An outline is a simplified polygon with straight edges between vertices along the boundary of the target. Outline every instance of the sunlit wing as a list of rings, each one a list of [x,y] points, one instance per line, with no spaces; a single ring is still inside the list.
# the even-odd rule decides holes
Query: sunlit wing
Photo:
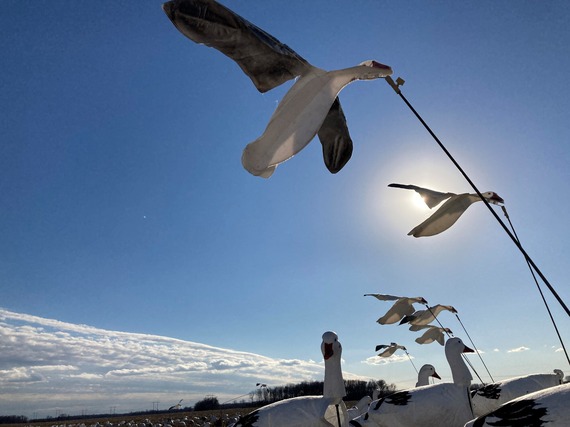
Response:
[[[392,183],[388,185],[389,187],[407,189],[413,190],[417,192],[422,198],[426,204],[430,209],[436,206],[445,200],[455,195],[455,193],[448,193],[439,192],[432,190],[420,187],[413,185],[408,185],[402,184]]]
[[[433,214],[423,222],[410,231],[408,234],[417,237],[423,237],[436,235],[446,230],[452,226],[466,210],[470,205],[479,200],[481,200],[477,195],[463,194],[453,196],[448,200]]]

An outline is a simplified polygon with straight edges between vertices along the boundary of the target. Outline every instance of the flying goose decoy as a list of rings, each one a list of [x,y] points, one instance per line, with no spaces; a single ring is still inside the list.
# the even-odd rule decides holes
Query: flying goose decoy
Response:
[[[318,134],[322,145],[325,164],[332,174],[341,170],[351,157],[353,147],[343,111],[337,96],[346,85],[356,80],[369,80],[386,77],[392,74],[391,68],[372,60],[364,61],[359,65],[335,71],[326,71],[313,66],[285,44],[214,0],[173,0],[164,4],[163,9],[176,28],[193,41],[216,49],[236,62],[260,92],[265,92],[289,80],[297,78],[294,84],[279,103],[264,132],[259,138],[247,145],[242,154],[242,166],[252,174],[266,178],[270,177],[278,165],[292,157],[301,150]]]
[[[452,331],[448,328],[440,327],[433,325],[413,325],[408,329],[411,331],[416,331],[425,330],[421,337],[416,338],[415,341],[419,344],[429,344],[436,341],[443,346],[445,341],[445,334],[451,335]]]
[[[383,301],[396,301],[390,309],[381,317],[376,321],[382,325],[389,324],[393,324],[401,320],[405,316],[413,314],[415,311],[413,304],[418,303],[427,304],[427,301],[421,297],[404,297],[382,294],[366,294],[363,296],[372,296]]]
[[[421,237],[437,235],[451,227],[467,209],[472,203],[483,200],[476,194],[465,193],[459,194],[447,192],[448,193],[439,192],[413,185],[409,185],[392,183],[388,185],[390,187],[414,190],[421,195],[425,203],[430,209],[436,206],[443,201],[446,200],[440,208],[422,223],[412,229],[408,234],[415,237]],[[504,200],[494,192],[486,192],[481,194],[489,203],[496,204],[503,204]]]
[[[385,350],[378,354],[378,357],[387,357],[385,358],[392,356],[395,352],[396,350],[400,349],[406,351],[406,347],[393,342],[392,343],[388,345],[382,344],[378,345],[375,347],[375,351],[383,350],[384,349]]]
[[[169,411],[174,410],[179,410],[181,407],[181,402],[184,400],[182,399],[181,398],[177,404],[172,406],[168,408]]]
[[[400,322],[400,324],[408,323],[413,326],[420,326],[427,325],[433,321],[443,311],[449,311],[453,313],[457,313],[457,310],[453,306],[449,305],[445,305],[437,304],[427,309],[419,310],[410,315],[404,316]]]

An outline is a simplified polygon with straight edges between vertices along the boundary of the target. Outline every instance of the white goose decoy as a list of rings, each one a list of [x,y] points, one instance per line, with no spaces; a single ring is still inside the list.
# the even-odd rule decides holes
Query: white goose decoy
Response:
[[[408,323],[414,326],[420,326],[427,325],[433,321],[443,311],[447,310],[453,313],[457,313],[457,310],[453,306],[449,305],[444,305],[438,304],[423,310],[419,310],[410,315],[404,316],[400,322],[400,324]]]
[[[426,329],[422,336],[415,339],[418,344],[429,344],[436,341],[443,346],[445,341],[445,334],[452,335],[452,331],[448,328],[445,328],[432,325],[413,325],[408,329],[411,331],[417,331],[421,330]]]
[[[472,398],[473,408],[475,416],[480,416],[490,412],[496,409],[503,404],[518,397],[537,391],[556,386],[561,384],[564,377],[564,372],[556,368],[552,374],[533,374],[511,378],[497,382],[487,384],[472,392]]]
[[[259,91],[264,92],[294,78],[299,77],[279,104],[262,136],[247,146],[242,154],[242,164],[251,174],[267,178],[272,175],[277,165],[289,159],[302,149],[318,134],[322,144],[325,163],[330,172],[335,173],[341,170],[351,157],[352,145],[344,114],[337,97],[338,93],[348,84],[356,80],[368,80],[386,77],[393,73],[390,67],[371,60],[354,67],[328,72],[313,66],[291,49],[272,36],[214,0],[174,0],[164,4],[162,8],[178,30],[195,42],[215,48],[235,61],[251,80]]]
[[[483,200],[476,194],[463,193],[461,194],[449,193],[444,193],[412,185],[397,184],[393,183],[387,186],[391,187],[415,190],[420,194],[429,208],[432,208],[444,200],[448,199],[438,210],[423,222],[411,230],[408,234],[417,237],[432,236],[440,233],[451,227],[467,209],[472,203]],[[496,204],[503,204],[504,200],[494,192],[486,192],[481,194],[489,203]]]
[[[419,387],[429,385],[429,378],[431,377],[441,379],[441,378],[437,373],[433,365],[429,364],[424,364],[420,369],[418,373],[418,380],[415,387]]]
[[[356,80],[370,80],[388,76],[385,66],[371,59],[353,67],[329,72],[310,66],[305,71],[286,94],[271,117],[266,129],[260,137],[246,146],[242,155],[242,164],[246,170],[255,175],[267,178],[272,174],[278,165],[292,157],[306,146],[317,134],[339,92],[347,85]]]
[[[369,406],[373,399],[369,396],[365,396],[359,400],[353,407],[347,409],[348,420],[353,419],[367,412]]]
[[[406,347],[393,342],[389,345],[385,345],[383,344],[375,346],[375,351],[378,351],[382,349],[386,349],[385,350],[377,355],[380,357],[387,357],[385,358],[392,356],[395,352],[396,350],[400,349],[406,351]]]
[[[404,316],[413,314],[415,311],[413,304],[418,303],[427,304],[427,301],[421,297],[404,297],[381,294],[366,294],[363,296],[372,296],[383,301],[396,301],[390,309],[381,317],[376,321],[382,325],[395,323],[401,320]]]
[[[172,406],[168,408],[169,412],[171,410],[179,410],[181,407],[181,402],[184,400],[182,399],[181,398],[177,404]]]
[[[455,337],[448,340],[445,346],[445,353],[452,372],[453,383],[440,383],[397,392],[388,396],[372,402],[367,413],[355,419],[350,421],[349,425],[357,427],[367,425],[373,425],[379,427],[413,427],[417,426],[428,427],[454,427],[461,426],[473,418],[470,401],[469,388],[472,378],[468,368],[462,358],[462,353],[474,351],[465,346],[461,339]]]
[[[348,416],[346,407],[342,399],[346,394],[341,367],[341,359],[342,347],[335,332],[328,331],[323,334],[321,348],[325,363],[324,385],[323,396],[304,396],[283,400],[260,408],[241,418],[234,426],[293,427],[322,427],[326,426],[344,427],[348,426]],[[340,426],[338,421],[340,417]]]
[[[508,402],[491,412],[472,420],[464,425],[466,427],[516,426],[549,427],[568,427],[570,418],[570,383],[567,383],[524,395]]]

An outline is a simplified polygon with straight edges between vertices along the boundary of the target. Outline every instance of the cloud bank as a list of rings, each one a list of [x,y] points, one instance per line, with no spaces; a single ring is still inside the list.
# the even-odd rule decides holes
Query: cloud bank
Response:
[[[221,403],[254,390],[257,382],[277,385],[323,379],[324,371],[322,363],[292,359],[273,359],[256,354],[226,349],[160,336],[112,331],[57,321],[0,309],[0,413],[36,417],[57,416],[64,413],[71,415],[109,413],[111,406],[116,413],[152,410],[156,401],[161,410],[182,400],[189,405],[209,394],[216,395]]]

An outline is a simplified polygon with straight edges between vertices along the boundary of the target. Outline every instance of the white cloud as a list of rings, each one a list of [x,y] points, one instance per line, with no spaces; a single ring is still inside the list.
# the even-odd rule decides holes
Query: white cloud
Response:
[[[375,366],[388,364],[405,362],[409,361],[408,356],[404,355],[393,355],[387,358],[386,357],[372,356],[362,361],[362,363]]]
[[[510,353],[514,353],[526,351],[530,350],[530,349],[524,346],[522,346],[520,347],[508,350],[507,352]]]
[[[104,330],[84,325],[76,325],[0,309],[0,413],[32,416],[35,412],[40,416],[53,415],[56,410],[70,414],[107,412],[111,405],[124,412],[152,409],[152,401],[176,402],[182,397],[188,405],[210,393],[216,395],[221,402],[254,390],[256,381],[274,385],[323,379],[324,369],[322,363],[292,359],[274,359],[256,354],[215,347],[166,337]],[[355,377],[347,373],[346,378]]]

